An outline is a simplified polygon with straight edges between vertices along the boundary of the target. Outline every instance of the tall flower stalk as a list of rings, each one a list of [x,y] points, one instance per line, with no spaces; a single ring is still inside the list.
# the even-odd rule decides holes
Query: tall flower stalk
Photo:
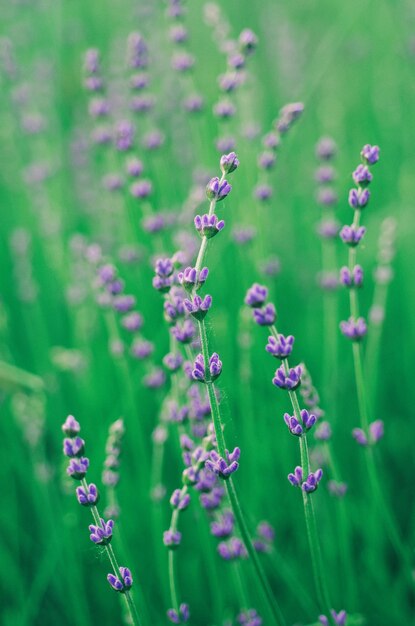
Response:
[[[220,408],[214,382],[217,371],[214,356],[210,354],[205,318],[207,310],[203,310],[203,302],[196,292],[206,280],[209,271],[203,266],[208,246],[209,240],[221,230],[221,225],[216,216],[215,211],[217,203],[225,198],[231,192],[231,186],[224,177],[237,169],[239,162],[234,152],[221,157],[220,163],[222,174],[221,178],[212,178],[207,186],[207,196],[210,201],[209,212],[205,216],[195,218],[195,225],[202,238],[200,247],[195,266],[184,271],[181,283],[189,292],[193,315],[197,319],[201,348],[201,359],[199,363],[200,369],[204,369],[204,380],[208,394],[217,446],[217,451],[212,452],[210,461],[212,469],[223,479],[230,502],[232,511],[238,526],[240,533],[273,617],[273,622],[281,626],[285,624],[285,620],[275,599],[252,542],[251,538],[233,481],[232,474],[237,468],[237,462],[228,451],[226,445]]]
[[[282,362],[281,366],[276,370],[272,383],[276,386],[288,392],[294,415],[285,414],[284,419],[290,432],[299,439],[299,444],[301,465],[296,467],[293,474],[289,474],[288,479],[292,485],[301,488],[305,516],[306,526],[318,603],[321,610],[329,610],[331,605],[322,557],[312,497],[312,493],[317,489],[322,476],[322,470],[311,471],[307,437],[307,433],[314,425],[317,420],[316,416],[301,409],[296,389],[301,385],[301,377],[303,369],[301,365],[290,368],[288,358],[292,351],[295,337],[280,335],[275,324],[276,316],[275,306],[271,303],[266,303],[268,292],[267,288],[255,283],[248,291],[244,302],[253,309],[254,319],[258,325],[268,327],[271,333],[266,348],[267,352]]]
[[[390,542],[404,564],[407,571],[408,579],[413,587],[415,582],[412,571],[412,561],[403,543],[394,519],[384,499],[382,488],[379,479],[373,449],[373,445],[383,436],[383,423],[379,420],[370,423],[370,410],[368,392],[365,373],[362,341],[367,333],[366,321],[360,315],[358,291],[363,285],[363,270],[361,266],[356,264],[358,247],[366,232],[366,228],[361,225],[362,210],[368,205],[370,197],[369,185],[374,177],[370,168],[379,161],[379,147],[367,144],[362,149],[361,154],[362,162],[353,173],[353,179],[356,186],[350,190],[348,199],[350,207],[354,210],[352,224],[344,226],[340,233],[341,240],[349,247],[348,264],[340,270],[340,281],[349,291],[350,315],[349,320],[340,322],[341,333],[352,341],[355,380],[360,420],[360,428],[354,429],[353,434],[356,440],[365,449],[365,458],[371,490],[377,511],[381,516],[388,533]]]
[[[141,622],[134,601],[130,592],[133,582],[131,571],[126,567],[120,567],[111,543],[113,534],[114,520],[105,521],[100,515],[97,506],[99,498],[99,493],[95,483],[88,484],[85,477],[89,467],[89,459],[84,456],[85,442],[79,435],[80,426],[73,416],[68,416],[62,427],[65,437],[63,444],[64,455],[70,459],[67,471],[68,475],[81,484],[76,489],[76,494],[79,504],[90,509],[94,522],[89,528],[91,541],[96,545],[103,547],[110,562],[113,572],[108,574],[107,578],[110,585],[114,590],[122,594],[125,599],[130,617],[130,622],[136,626],[141,626]]]

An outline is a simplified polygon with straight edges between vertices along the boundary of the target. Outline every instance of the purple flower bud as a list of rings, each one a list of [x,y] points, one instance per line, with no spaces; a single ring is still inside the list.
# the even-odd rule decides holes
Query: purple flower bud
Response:
[[[210,457],[205,463],[205,467],[213,472],[217,475],[224,479],[228,479],[227,478],[238,469],[239,465],[238,461],[240,456],[240,449],[236,447],[231,454],[227,450],[226,453],[227,460],[223,459],[214,449],[210,453]]]
[[[124,328],[130,332],[135,332],[141,329],[143,325],[143,319],[141,315],[137,312],[132,312],[122,318],[121,323]]]
[[[221,90],[228,93],[234,91],[238,87],[240,83],[240,79],[239,75],[235,72],[229,73],[224,74],[219,77],[219,86]]]
[[[157,130],[153,130],[145,135],[142,142],[144,148],[148,150],[155,150],[162,146],[164,142],[164,136],[162,132]]]
[[[373,178],[373,176],[366,165],[360,164],[352,174],[353,179],[356,185],[363,187],[365,187],[369,185]]]
[[[138,91],[143,89],[147,87],[149,82],[149,78],[147,73],[143,72],[139,72],[134,74],[130,77],[130,84],[131,88]]]
[[[108,115],[110,110],[109,102],[105,98],[99,97],[95,97],[90,100],[88,109],[89,113],[92,117],[104,117]]]
[[[89,466],[89,459],[85,457],[79,458],[71,458],[67,470],[67,474],[76,480],[80,480],[85,477]]]
[[[262,618],[259,615],[255,609],[251,609],[241,612],[237,617],[237,622],[242,626],[262,626],[263,622]]]
[[[125,151],[131,148],[133,143],[134,133],[134,127],[132,123],[127,120],[122,120],[117,123],[115,127],[114,138],[116,148],[120,151]]]
[[[265,348],[268,353],[275,357],[280,359],[284,359],[288,357],[291,353],[293,348],[294,338],[293,336],[286,336],[279,334],[278,339],[273,336],[268,336],[268,343]]]
[[[142,360],[148,357],[152,354],[154,350],[154,346],[152,342],[140,339],[136,339],[133,343],[131,347],[131,355],[139,360]]]
[[[94,74],[98,73],[100,70],[100,53],[98,49],[92,48],[86,51],[84,59],[84,69],[87,73]]]
[[[192,301],[188,299],[184,299],[184,304],[186,308],[193,317],[200,321],[205,317],[212,304],[212,298],[210,295],[206,295],[203,299],[199,296],[195,295]]]
[[[340,232],[340,236],[343,242],[350,246],[354,247],[359,244],[363,237],[366,231],[366,228],[362,226],[359,227],[344,225]]]
[[[115,173],[109,173],[102,179],[102,183],[105,189],[109,191],[116,191],[120,190],[123,186],[123,179],[119,174]]]
[[[177,341],[184,344],[191,343],[195,336],[195,329],[194,325],[190,319],[186,319],[181,325],[178,321],[175,326],[171,328],[171,332]]]
[[[211,238],[220,232],[224,227],[226,223],[222,220],[218,220],[217,216],[214,214],[210,216],[207,214],[201,215],[203,216],[197,215],[194,219],[195,228],[199,233],[202,237]]]
[[[349,287],[361,287],[363,284],[363,268],[359,265],[355,265],[352,271],[346,266],[342,267],[340,271],[340,281],[344,286]]]
[[[232,188],[226,179],[221,182],[218,177],[213,177],[209,182],[206,188],[206,193],[209,200],[218,202],[224,199],[230,192]]]
[[[303,482],[302,487],[303,491],[307,493],[311,493],[317,490],[320,481],[322,477],[323,473],[322,469],[318,469],[313,474],[313,472],[308,475],[307,479]]]
[[[203,507],[207,510],[211,511],[217,509],[220,505],[225,492],[223,488],[219,487],[215,487],[211,492],[207,494],[205,493],[201,494],[200,498],[200,502]]]
[[[372,165],[377,163],[379,159],[379,154],[380,150],[378,146],[371,146],[370,144],[366,144],[362,149],[361,154],[362,157],[368,165]]]
[[[188,33],[186,28],[181,24],[177,24],[172,26],[169,31],[169,35],[171,40],[175,43],[182,43],[186,41],[188,37]]]
[[[372,443],[377,443],[384,435],[384,424],[382,420],[377,420],[373,422],[369,425],[369,427],[370,439]]]
[[[215,104],[213,110],[215,115],[220,118],[224,119],[228,119],[234,116],[236,112],[236,108],[234,104],[229,100],[223,99]]]
[[[316,155],[318,159],[325,160],[330,160],[336,155],[337,149],[335,142],[330,138],[322,138],[318,143],[316,147]]]
[[[220,167],[223,174],[229,174],[235,171],[239,166],[239,161],[237,157],[235,152],[230,152],[229,154],[225,154],[221,156],[220,163]],[[230,188],[228,192],[229,194]]]
[[[113,306],[115,310],[121,313],[127,313],[134,307],[136,302],[136,298],[132,295],[120,295],[113,299]]]
[[[251,29],[244,29],[240,34],[238,40],[241,49],[246,55],[250,55],[256,48],[258,43],[258,39]]]
[[[144,168],[142,163],[139,159],[135,158],[130,158],[127,162],[126,168],[129,175],[133,177],[137,177],[141,176],[142,173]]]
[[[175,549],[180,545],[181,539],[182,534],[178,531],[174,531],[169,529],[163,533],[163,541],[164,545],[170,549]]]
[[[347,616],[346,612],[343,610],[338,613],[336,611],[332,610],[330,612],[335,625],[338,626],[345,626],[346,622]],[[330,623],[328,618],[324,615],[320,615],[319,617],[319,621],[322,626],[330,626]]]
[[[185,52],[181,52],[175,54],[172,59],[171,64],[173,69],[179,72],[187,72],[193,68],[195,62],[194,57],[190,54]]]
[[[139,113],[145,113],[149,111],[154,107],[155,103],[155,99],[153,95],[149,94],[140,94],[142,95],[137,95],[131,98],[130,103],[130,108],[132,112]]]
[[[119,569],[120,575],[120,579],[113,574],[108,574],[107,579],[112,588],[116,591],[120,592],[124,592],[132,587],[133,581],[130,569],[125,567],[120,567]]]
[[[151,389],[155,389],[159,388],[165,383],[166,379],[164,371],[160,368],[154,368],[150,373],[143,377],[143,383],[146,387]]]
[[[206,374],[203,355],[200,352],[196,357],[194,362],[194,366],[192,371],[192,375],[193,379],[204,383],[216,380],[220,376],[222,369],[222,364],[217,353],[213,353],[209,360],[209,379],[206,378]]]
[[[143,179],[132,184],[130,188],[131,195],[136,198],[144,199],[150,196],[152,192],[152,183],[148,180]]]
[[[174,609],[169,609],[167,612],[167,616],[170,621],[175,624],[180,624],[187,623],[189,619],[190,615],[189,607],[186,603],[182,603],[179,608],[179,613]]]
[[[221,557],[225,560],[234,560],[238,558],[246,558],[247,554],[245,546],[239,538],[233,537],[227,542],[223,542],[219,543],[218,548],[218,552]]]
[[[179,353],[175,353],[171,352],[167,354],[166,354],[163,359],[163,363],[168,370],[172,372],[176,372],[181,366],[183,362],[183,358],[181,354]]]
[[[338,201],[338,196],[336,192],[332,189],[328,187],[324,187],[319,189],[317,193],[317,202],[324,206],[331,206],[335,205]]]
[[[345,483],[334,481],[335,480],[330,480],[327,485],[328,490],[330,494],[334,496],[339,498],[344,497],[347,491],[347,484]]]
[[[349,192],[348,202],[351,208],[357,209],[361,209],[365,207],[368,203],[370,198],[370,191],[367,189],[358,189],[352,188]]]
[[[266,151],[262,153],[261,153],[258,158],[258,166],[263,169],[268,170],[272,169],[274,166],[276,162],[276,155],[271,151]]]
[[[354,341],[359,341],[365,336],[367,332],[367,328],[365,320],[361,317],[355,320],[351,317],[346,321],[342,321],[340,324],[340,328],[343,335],[348,338]]]
[[[236,69],[240,69],[244,67],[245,65],[245,57],[243,54],[237,53],[232,53],[228,58],[228,66],[231,68]]]
[[[254,192],[254,197],[259,200],[262,201],[266,201],[270,199],[272,195],[273,192],[272,187],[266,184],[260,184],[255,187]]]
[[[272,381],[274,385],[282,389],[286,390],[291,391],[297,388],[301,383],[301,377],[303,370],[301,365],[291,368],[290,367],[287,375],[283,364],[276,370],[274,377]]]
[[[204,102],[202,97],[198,94],[193,94],[184,99],[183,105],[186,111],[193,113],[200,112],[203,108]]]
[[[170,503],[173,508],[176,508],[181,511],[186,509],[190,502],[190,495],[186,493],[182,495],[182,491],[180,489],[176,489],[173,493],[170,499]]]
[[[199,272],[195,267],[186,267],[183,271],[178,273],[178,279],[180,284],[188,291],[198,290],[205,282],[208,276],[209,271],[207,267],[202,268]]]
[[[314,436],[316,440],[323,441],[327,441],[331,439],[332,433],[330,424],[326,421],[319,423],[315,430]]]
[[[80,431],[80,426],[76,419],[71,415],[69,415],[62,426],[62,430],[66,436],[71,437],[77,436]]]
[[[257,283],[254,283],[251,288],[247,292],[244,301],[247,306],[254,308],[258,308],[262,307],[265,301],[268,296],[268,289],[264,286]]]
[[[359,445],[363,446],[367,446],[368,444],[368,440],[366,435],[364,431],[360,428],[357,428],[353,429],[352,434],[353,437]]]
[[[270,149],[275,151],[279,146],[280,146],[281,142],[280,136],[276,133],[272,132],[270,132],[263,137],[262,142],[263,146]]]
[[[70,458],[75,457],[80,457],[83,455],[85,443],[83,439],[79,437],[75,437],[77,438],[71,439],[65,438],[63,442],[63,454]]]
[[[253,313],[254,320],[258,325],[265,326],[270,326],[274,324],[276,318],[276,314],[275,307],[272,303],[268,303],[262,308],[254,308]]]
[[[320,166],[316,171],[315,176],[315,180],[319,183],[328,183],[333,182],[336,176],[336,173],[333,167],[328,165]]]
[[[89,528],[90,533],[90,538],[92,542],[98,545],[107,545],[112,539],[114,521],[109,519],[107,523],[103,518],[100,518],[100,525],[90,525]]]
[[[223,154],[223,153],[227,153],[235,149],[236,142],[233,136],[227,136],[217,139],[216,143],[216,147],[219,152]]]
[[[82,486],[76,488],[76,495],[79,503],[84,506],[93,506],[98,502],[99,498],[99,494],[96,485],[92,483],[88,485],[85,490]]]
[[[340,223],[335,219],[328,218],[323,220],[318,224],[317,228],[317,232],[322,238],[331,239],[337,237],[339,231]]]

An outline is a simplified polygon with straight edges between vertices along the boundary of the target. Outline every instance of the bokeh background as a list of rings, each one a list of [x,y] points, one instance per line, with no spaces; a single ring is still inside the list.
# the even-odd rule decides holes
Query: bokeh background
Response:
[[[169,493],[179,485],[182,466],[175,429],[170,426],[160,474],[155,476],[152,432],[161,417],[170,381],[155,391],[142,382],[169,350],[169,332],[163,318],[162,297],[151,288],[153,256],[191,247],[192,216],[207,206],[192,190],[205,174],[217,175],[220,154],[214,144],[224,127],[212,111],[219,97],[217,78],[226,69],[226,57],[203,2],[186,3],[187,48],[196,57],[192,73],[184,78],[171,68],[173,46],[168,35],[171,22],[163,2],[17,1],[2,4],[0,51],[0,135],[1,269],[0,288],[1,506],[0,561],[1,622],[3,626],[121,624],[119,602],[105,580],[108,566],[88,538],[89,513],[77,505],[61,453],[61,424],[69,412],[81,421],[91,463],[91,479],[99,484],[109,424],[122,415],[125,419],[121,479],[117,491],[121,510],[120,531],[113,544],[121,546],[136,577],[137,600],[150,624],[164,624],[169,603],[166,552],[160,536],[170,521]],[[281,416],[288,408],[286,398],[270,384],[275,365],[264,351],[266,333],[254,325],[242,301],[253,280],[266,283],[277,306],[279,331],[296,335],[295,360],[306,362],[333,430],[333,450],[342,480],[349,485],[344,502],[350,529],[346,550],[353,564],[353,581],[342,572],[335,501],[324,487],[316,495],[315,505],[334,607],[348,609],[358,625],[385,626],[413,624],[414,604],[382,523],[374,523],[363,455],[350,433],[358,423],[351,346],[337,331],[339,321],[348,317],[347,293],[320,289],[318,277],[322,267],[322,244],[315,231],[323,211],[316,200],[315,145],[322,136],[331,136],[337,144],[336,217],[342,224],[352,221],[347,195],[363,143],[379,144],[382,158],[374,171],[373,198],[363,217],[368,232],[358,256],[368,277],[360,296],[363,315],[367,315],[376,297],[385,298],[385,319],[373,325],[365,346],[373,419],[385,420],[385,436],[375,449],[386,503],[391,508],[408,551],[413,556],[415,517],[413,474],[414,401],[413,368],[415,133],[414,116],[415,8],[411,2],[304,0],[218,3],[224,43],[249,26],[260,42],[248,65],[246,82],[238,95],[236,116],[228,125],[236,140],[241,166],[233,175],[233,191],[220,210],[228,225],[209,250],[212,348],[219,352],[225,367],[220,382],[227,441],[243,449],[237,484],[252,528],[264,518],[276,528],[275,548],[262,559],[288,624],[313,624],[318,616],[300,498],[285,478],[298,462],[297,441],[288,435]],[[83,86],[83,60],[86,49],[98,47],[115,121],[129,115],[128,69],[125,62],[127,36],[140,31],[149,48],[150,93],[156,98],[154,108],[144,120],[136,117],[137,132],[132,154],[140,154],[153,185],[152,210],[188,218],[165,228],[156,237],[142,229],[143,207],[125,190],[113,193],[104,188],[103,176],[121,171],[124,157],[91,141],[95,122],[88,113],[89,94]],[[231,569],[218,558],[206,516],[196,501],[182,522],[183,541],[178,558],[180,586],[195,625],[232,623],[239,609]],[[99,243],[106,259],[116,265],[145,320],[144,335],[156,347],[149,363],[114,354],[114,340],[129,341],[95,300],[93,264],[86,257],[90,245]],[[262,136],[270,130],[281,106],[292,101],[304,101],[306,111],[280,146],[276,168],[267,180],[274,187],[271,201],[261,204],[252,195],[261,176],[257,164]],[[396,232],[391,261],[393,280],[377,294],[373,272],[379,263],[379,238],[383,226]],[[190,84],[204,99],[204,110],[190,116],[180,104]],[[145,132],[158,128],[166,139],[158,151],[144,151],[140,143]],[[242,567],[251,605],[260,609],[262,600],[247,562]],[[332,258],[339,267],[346,263],[347,249],[338,241]],[[236,228],[254,227],[255,237],[241,245]],[[144,445],[153,464],[141,455]]]

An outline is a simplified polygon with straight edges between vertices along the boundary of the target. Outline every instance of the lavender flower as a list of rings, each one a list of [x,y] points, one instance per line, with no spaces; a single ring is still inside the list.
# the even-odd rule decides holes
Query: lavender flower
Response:
[[[348,202],[351,208],[356,209],[361,209],[365,207],[368,203],[370,198],[370,191],[367,189],[358,189],[352,188],[349,192]]]
[[[155,269],[156,275],[153,279],[152,283],[154,288],[159,291],[163,293],[167,293],[170,289],[173,283],[172,275],[174,270],[173,261],[169,258],[161,258],[156,261],[155,265]]]
[[[212,297],[209,295],[207,295],[202,299],[199,295],[194,296],[192,301],[188,299],[184,299],[184,304],[186,308],[193,317],[200,321],[205,317],[212,304]]]
[[[167,354],[166,354],[163,359],[163,363],[168,370],[172,372],[176,372],[181,366],[183,363],[183,358],[181,354],[179,353],[175,353],[171,352]]]
[[[301,385],[301,377],[303,369],[301,365],[291,368],[290,367],[287,375],[283,364],[276,370],[274,377],[272,381],[274,385],[280,388],[285,390],[292,391]]]
[[[206,193],[209,200],[218,202],[222,200],[227,197],[230,192],[232,188],[226,179],[221,182],[218,177],[213,177],[209,182],[206,188]]]
[[[190,319],[187,319],[182,323],[177,322],[175,326],[170,329],[172,334],[178,342],[185,344],[192,342],[195,336],[195,329],[194,325]]]
[[[198,290],[205,282],[208,276],[209,271],[207,267],[202,268],[200,271],[193,267],[186,267],[183,272],[179,272],[178,277],[179,283],[188,291]]]
[[[262,307],[266,300],[268,296],[268,289],[264,286],[257,283],[254,283],[250,289],[248,290],[244,301],[246,305],[253,308],[257,308]]]
[[[180,624],[187,623],[189,619],[190,615],[189,606],[183,602],[179,607],[178,613],[175,609],[169,609],[167,612],[167,616],[172,623],[176,624]]]
[[[236,112],[236,108],[234,104],[229,100],[225,99],[219,101],[214,107],[214,112],[217,117],[224,119],[226,119],[234,116]]]
[[[365,165],[360,164],[353,173],[352,176],[353,179],[356,184],[362,187],[367,187],[373,179],[373,176],[369,170],[369,168]]]
[[[258,43],[258,39],[251,29],[244,29],[240,34],[238,40],[240,46],[242,51],[246,55],[251,55],[256,48]]]
[[[251,609],[241,612],[237,617],[237,622],[242,626],[262,626],[263,622],[262,618],[259,615],[255,609]]]
[[[255,187],[254,192],[254,197],[259,200],[262,201],[266,201],[271,198],[273,192],[272,187],[266,184],[260,184]]]
[[[223,459],[214,449],[210,453],[210,458],[206,461],[205,466],[217,475],[224,479],[227,479],[233,473],[238,470],[239,465],[238,460],[240,456],[240,450],[237,446],[230,454],[226,449],[226,454],[227,460]]]
[[[227,537],[231,535],[234,529],[234,517],[232,511],[224,511],[222,515],[212,522],[210,526],[211,534],[216,537]]]
[[[170,549],[176,549],[180,544],[182,535],[179,531],[175,531],[169,529],[163,533],[163,541],[164,545]]]
[[[222,156],[220,160],[220,167],[223,174],[228,174],[234,172],[239,166],[239,161],[237,157],[235,152],[231,152]],[[229,190],[227,193],[229,193],[230,189]],[[211,180],[209,184],[212,182]]]
[[[246,549],[243,543],[240,539],[236,537],[232,537],[229,541],[219,543],[217,549],[219,554],[223,559],[228,561],[233,560],[240,558],[246,558],[247,554]]]
[[[100,525],[90,525],[89,528],[90,533],[90,538],[92,542],[98,545],[106,545],[111,542],[113,530],[114,521],[109,519],[107,523],[103,518],[100,518]]]
[[[319,159],[324,160],[329,160],[333,158],[337,152],[337,148],[335,142],[330,138],[322,138],[318,143],[316,149],[316,155]]]
[[[71,437],[77,436],[80,431],[80,425],[75,418],[71,415],[69,415],[62,426],[62,430],[66,436]]]
[[[85,476],[87,472],[89,465],[89,459],[85,457],[80,458],[71,458],[67,470],[67,474],[76,480],[82,480]]]
[[[143,199],[147,198],[151,195],[152,191],[152,185],[151,181],[143,179],[132,184],[130,188],[131,195],[136,198]]]
[[[369,165],[373,165],[377,163],[379,159],[379,154],[380,150],[378,146],[372,146],[369,144],[367,144],[362,148],[361,155],[365,162]]]
[[[291,353],[293,348],[294,338],[292,335],[286,337],[280,333],[276,339],[273,335],[268,337],[268,342],[265,348],[267,352],[273,356],[282,360],[287,358]]]
[[[77,438],[71,439],[65,438],[63,444],[63,449],[64,455],[70,458],[75,457],[80,457],[83,455],[85,443],[83,439],[79,437],[75,437]]]
[[[336,625],[337,626],[345,626],[347,617],[346,611],[342,610],[341,611],[337,613],[336,611],[332,610],[330,612],[333,620]],[[322,626],[330,626],[330,622],[328,618],[324,615],[320,615],[319,617],[319,621]]]
[[[186,509],[190,503],[190,495],[186,493],[183,495],[181,489],[176,489],[172,494],[170,501],[171,506],[175,509],[182,511]]]
[[[91,506],[96,505],[99,499],[99,494],[96,485],[91,483],[92,484],[86,485],[86,488],[80,486],[76,488],[76,495],[79,503],[84,506]]]
[[[275,307],[272,303],[268,303],[262,308],[254,308],[253,313],[254,320],[258,325],[263,326],[271,326],[275,323],[276,315]]]
[[[119,570],[120,574],[120,578],[119,578],[113,574],[108,574],[107,579],[109,583],[114,590],[122,593],[128,590],[132,587],[133,581],[129,568],[124,567],[120,567]]]
[[[197,215],[194,219],[195,229],[199,232],[200,236],[205,237],[209,239],[217,234],[224,228],[225,224],[224,220],[218,220],[218,217],[214,214],[210,216],[207,214],[201,215],[203,216]]]
[[[367,436],[364,430],[360,428],[353,429],[352,434],[353,437],[359,445],[365,447],[369,445],[373,445],[379,441],[383,437],[384,433],[384,424],[382,420],[376,420],[369,425],[369,435]]]
[[[220,376],[222,369],[222,364],[217,353],[213,353],[209,360],[209,377],[207,380],[206,375],[203,355],[200,352],[196,357],[192,374],[193,379],[204,383],[216,380]]]
[[[341,268],[340,273],[340,281],[344,286],[349,287],[361,287],[363,284],[363,268],[359,265],[355,265],[352,270],[345,266]]]
[[[332,433],[331,427],[329,423],[330,422],[324,421],[319,423],[315,430],[314,435],[315,439],[319,441],[327,441],[331,439]]]
[[[130,352],[133,357],[139,360],[142,360],[148,357],[153,353],[154,349],[154,344],[149,341],[141,339],[136,339],[131,346]]]
[[[288,428],[292,434],[299,437],[309,430],[313,427],[317,420],[316,416],[314,414],[310,414],[307,410],[304,409],[300,411],[301,421],[297,420],[296,416],[291,416],[287,413],[284,414],[284,420]]]
[[[141,315],[137,312],[132,312],[121,319],[121,324],[124,328],[130,332],[135,332],[141,329],[143,325],[143,319]]]
[[[356,321],[352,316],[346,321],[342,321],[340,324],[340,328],[343,335],[353,341],[359,341],[365,336],[367,332],[367,328],[365,320],[360,316]]]
[[[323,474],[323,470],[319,469],[314,472],[309,473],[306,479],[307,480],[303,480],[303,471],[301,467],[297,466],[294,471],[294,473],[289,473],[288,478],[289,482],[294,486],[301,487],[301,489],[307,493],[310,493],[316,490],[321,479]]]
[[[350,246],[354,247],[359,244],[363,237],[366,231],[366,228],[362,226],[359,227],[344,225],[340,232],[340,236],[343,242]]]

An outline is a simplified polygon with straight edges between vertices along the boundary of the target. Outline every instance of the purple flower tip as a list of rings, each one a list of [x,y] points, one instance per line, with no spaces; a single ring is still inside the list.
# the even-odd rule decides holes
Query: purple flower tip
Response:
[[[226,179],[221,182],[218,177],[213,177],[209,182],[206,188],[206,193],[209,200],[218,202],[224,199],[230,192],[232,188]]]
[[[266,299],[268,295],[268,289],[264,286],[257,283],[254,283],[250,289],[248,290],[244,301],[247,306],[254,308],[260,307],[264,304]]]

